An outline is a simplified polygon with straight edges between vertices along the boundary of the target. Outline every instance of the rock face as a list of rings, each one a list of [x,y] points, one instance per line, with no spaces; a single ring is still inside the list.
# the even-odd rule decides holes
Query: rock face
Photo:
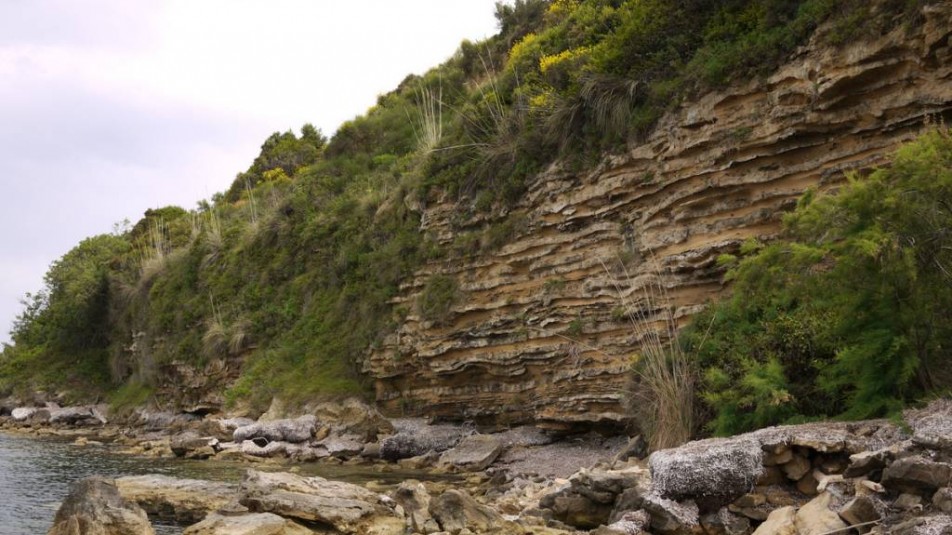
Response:
[[[431,276],[442,275],[456,279],[460,296],[443,322],[434,325],[413,313],[370,357],[364,367],[375,379],[377,400],[392,413],[412,407],[428,415],[481,422],[547,421],[558,425],[624,422],[628,416],[623,406],[629,357],[638,343],[630,325],[611,312],[642,297],[655,274],[661,273],[676,318],[681,322],[723,289],[716,256],[734,251],[748,238],[769,239],[778,233],[781,217],[807,188],[827,189],[842,181],[844,172],[882,164],[892,150],[921,131],[924,118],[952,112],[952,76],[949,41],[952,24],[952,4],[943,1],[923,9],[924,23],[909,33],[902,28],[875,39],[832,48],[813,42],[800,49],[767,80],[754,80],[711,93],[668,114],[644,142],[584,175],[554,167],[530,184],[522,200],[509,214],[518,229],[506,245],[490,254],[426,265],[403,288],[398,301],[410,311]],[[465,234],[475,238],[504,220],[473,216],[448,200],[433,200],[423,209],[423,229],[445,248]],[[629,276],[611,267],[625,259]]]
[[[144,511],[137,505],[124,499],[112,481],[97,477],[91,477],[79,481],[72,485],[70,492],[56,513],[53,526],[46,535],[152,535],[154,532]]]
[[[404,519],[396,514],[388,500],[362,487],[342,482],[328,480],[318,477],[303,477],[285,473],[270,473],[248,470],[239,488],[240,503],[255,512],[267,512],[294,519],[328,525],[342,533],[368,535],[402,535],[405,527]]]

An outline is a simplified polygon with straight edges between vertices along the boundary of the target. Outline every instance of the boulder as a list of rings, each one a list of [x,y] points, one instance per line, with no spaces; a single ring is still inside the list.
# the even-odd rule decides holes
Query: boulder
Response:
[[[73,484],[68,495],[59,508],[55,516],[53,525],[46,535],[153,535],[154,532],[145,512],[136,504],[123,499],[114,483],[110,480],[99,477],[89,477]]]
[[[431,499],[424,485],[418,481],[410,480],[401,483],[392,495],[394,501],[404,509],[407,527],[410,531],[422,533],[433,533],[439,531],[440,527],[429,511]]]
[[[921,456],[911,456],[894,461],[884,470],[881,482],[886,489],[912,493],[927,493],[931,496],[939,488],[947,486],[952,478],[952,465],[945,463],[932,461]]]
[[[676,448],[654,452],[649,458],[653,488],[663,497],[679,500],[692,499],[707,509],[716,510],[752,490],[762,471],[763,450],[757,441],[743,436],[735,439],[710,439],[692,442]]]
[[[228,516],[212,513],[202,521],[185,529],[182,535],[312,535],[313,531],[292,521],[270,513],[247,514],[236,516]]]
[[[773,510],[767,518],[753,533],[753,535],[797,535],[796,518],[796,508],[792,506],[786,506]]]
[[[554,518],[566,524],[579,528],[588,529],[620,519],[624,514],[642,507],[640,497],[648,492],[650,485],[649,473],[646,469],[635,466],[619,470],[583,469],[570,477],[567,483],[554,489],[541,497],[539,501],[539,508],[551,510]],[[625,499],[619,499],[623,494]]]
[[[494,436],[477,434],[463,438],[457,445],[443,453],[438,464],[443,467],[451,467],[461,471],[481,471],[486,469],[502,452],[503,447],[500,441]]]
[[[185,523],[199,521],[211,512],[216,511],[232,504],[237,499],[237,485],[221,482],[176,478],[163,475],[153,474],[149,475],[120,477],[116,479],[115,483],[122,497],[139,505],[149,514],[161,519]]]
[[[312,414],[293,419],[283,419],[264,422],[259,422],[237,428],[232,435],[235,442],[240,442],[257,438],[263,438],[271,442],[283,442],[298,443],[308,441],[315,435],[317,420]]]
[[[77,426],[102,425],[107,423],[105,416],[97,408],[85,407],[69,407],[49,409],[50,413],[49,423],[58,424]]]
[[[839,516],[851,526],[872,522],[880,519],[882,516],[876,501],[870,496],[857,496],[852,499],[843,506],[839,512]]]
[[[26,421],[36,413],[38,409],[34,407],[19,407],[11,409],[11,416],[15,421],[22,422]]]
[[[365,443],[363,439],[355,435],[345,434],[332,434],[317,443],[318,445],[325,449],[329,456],[345,459],[355,457],[360,455],[364,449]]]
[[[422,455],[430,451],[441,452],[448,450],[460,442],[464,436],[471,434],[471,430],[457,426],[449,425],[427,425],[424,421],[417,419],[406,419],[393,422],[398,428],[397,433],[382,440],[380,450],[381,458],[389,461],[393,461]]]
[[[698,506],[692,500],[686,500],[682,502],[678,502],[662,497],[655,493],[649,493],[641,498],[641,507],[651,516],[651,532],[663,535],[697,535],[705,533],[700,523]]]
[[[937,510],[948,514],[952,514],[952,488],[947,487],[938,490],[932,497],[932,504]]]
[[[952,400],[946,399],[941,399],[932,402],[926,408],[915,411],[907,411],[904,415],[913,432],[912,441],[918,445],[934,449],[945,449],[952,450]]]
[[[175,435],[170,438],[170,450],[178,457],[182,457],[192,459],[206,459],[215,455],[219,450],[219,441],[216,437],[200,436],[196,432],[187,431]]]
[[[796,515],[795,524],[798,535],[823,535],[833,532],[846,531],[849,527],[837,514],[830,509],[833,497],[830,493],[824,492],[799,509]]]
[[[476,533],[514,533],[514,528],[501,515],[492,509],[477,502],[465,491],[455,490],[448,490],[430,502],[429,512],[443,530],[455,535],[466,529]]]
[[[751,532],[751,527],[750,520],[742,516],[737,515],[731,512],[726,508],[721,508],[717,512],[711,513],[701,516],[700,522],[707,535],[745,535]]]
[[[375,441],[379,435],[394,433],[394,428],[390,421],[383,417],[375,407],[357,398],[349,398],[342,401],[321,403],[310,411],[322,425],[330,426],[333,434],[354,436],[363,443]]]
[[[274,441],[269,441],[264,438],[260,437],[253,440],[246,440],[240,443],[240,450],[242,454],[257,457],[265,457],[286,456],[290,445],[286,442]]]
[[[864,476],[876,470],[880,470],[886,467],[894,458],[894,454],[890,448],[884,448],[879,450],[862,452],[849,456],[850,462],[843,475],[850,478]]]
[[[641,535],[650,524],[650,517],[646,511],[642,510],[626,512],[622,517],[608,525],[596,529],[590,532],[591,535]]]
[[[318,477],[304,477],[286,473],[267,473],[248,469],[239,487],[240,503],[255,512],[268,512],[298,520],[328,524],[338,531],[349,534],[374,535],[402,535],[405,527],[404,519],[395,513],[392,501],[360,486]]]

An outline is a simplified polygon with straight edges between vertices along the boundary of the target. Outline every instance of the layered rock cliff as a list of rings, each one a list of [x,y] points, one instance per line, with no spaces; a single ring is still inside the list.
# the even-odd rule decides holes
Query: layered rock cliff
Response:
[[[370,354],[364,368],[375,380],[377,399],[385,409],[502,424],[533,420],[559,426],[626,423],[630,357],[639,350],[639,336],[623,312],[633,307],[643,311],[662,328],[667,310],[681,323],[723,289],[716,258],[751,238],[770,239],[779,233],[781,217],[808,188],[833,188],[848,172],[886,164],[889,152],[921,131],[926,123],[952,117],[952,6],[943,3],[923,10],[924,23],[911,30],[902,27],[878,38],[835,47],[823,45],[824,28],[768,79],[748,81],[699,97],[666,116],[644,142],[582,174],[555,165],[532,182],[525,197],[507,217],[520,222],[516,236],[494,253],[431,263],[419,270],[398,299],[411,312],[396,332]],[[476,216],[459,223],[460,207],[446,200],[426,206],[422,226],[446,248],[463,233],[487,228],[500,222]],[[447,318],[437,323],[426,321],[412,310],[427,281],[435,275],[454,277],[460,290]]]

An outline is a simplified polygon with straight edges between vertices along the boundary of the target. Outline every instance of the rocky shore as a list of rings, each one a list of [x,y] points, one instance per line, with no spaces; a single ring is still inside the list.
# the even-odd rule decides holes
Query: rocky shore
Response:
[[[84,480],[76,484],[58,512],[51,533],[149,534],[148,518],[160,518],[186,525],[185,534],[276,534],[319,533],[370,534],[445,533],[558,534],[588,532],[599,535],[648,533],[664,535],[738,535],[866,533],[952,534],[952,400],[938,400],[923,409],[906,412],[902,421],[872,421],[775,427],[729,438],[701,440],[645,456],[644,444],[637,437],[555,436],[535,427],[520,427],[492,433],[461,425],[431,425],[420,419],[387,419],[359,400],[311,406],[305,414],[287,418],[276,407],[256,420],[189,413],[174,414],[142,410],[115,420],[104,407],[5,407],[0,415],[0,431],[67,437],[77,444],[105,443],[134,455],[244,460],[249,465],[240,483],[209,482],[156,475]],[[363,466],[382,473],[406,470],[421,476],[390,485],[349,483],[298,474],[302,462]]]

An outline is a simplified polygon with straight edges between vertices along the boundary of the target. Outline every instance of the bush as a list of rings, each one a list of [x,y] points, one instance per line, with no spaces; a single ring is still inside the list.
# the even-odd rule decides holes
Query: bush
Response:
[[[710,409],[711,429],[723,435],[787,421],[826,417],[863,418],[887,415],[924,396],[948,390],[952,385],[946,364],[946,348],[952,344],[952,328],[945,320],[952,312],[952,205],[952,134],[935,129],[897,152],[893,166],[876,171],[866,178],[853,174],[836,195],[805,195],[794,212],[784,219],[787,240],[752,250],[727,275],[733,282],[731,296],[694,320],[687,342],[705,371],[702,396]]]
[[[442,275],[434,275],[428,279],[417,301],[418,311],[424,319],[441,325],[448,323],[451,309],[458,297],[458,283],[454,278]]]

